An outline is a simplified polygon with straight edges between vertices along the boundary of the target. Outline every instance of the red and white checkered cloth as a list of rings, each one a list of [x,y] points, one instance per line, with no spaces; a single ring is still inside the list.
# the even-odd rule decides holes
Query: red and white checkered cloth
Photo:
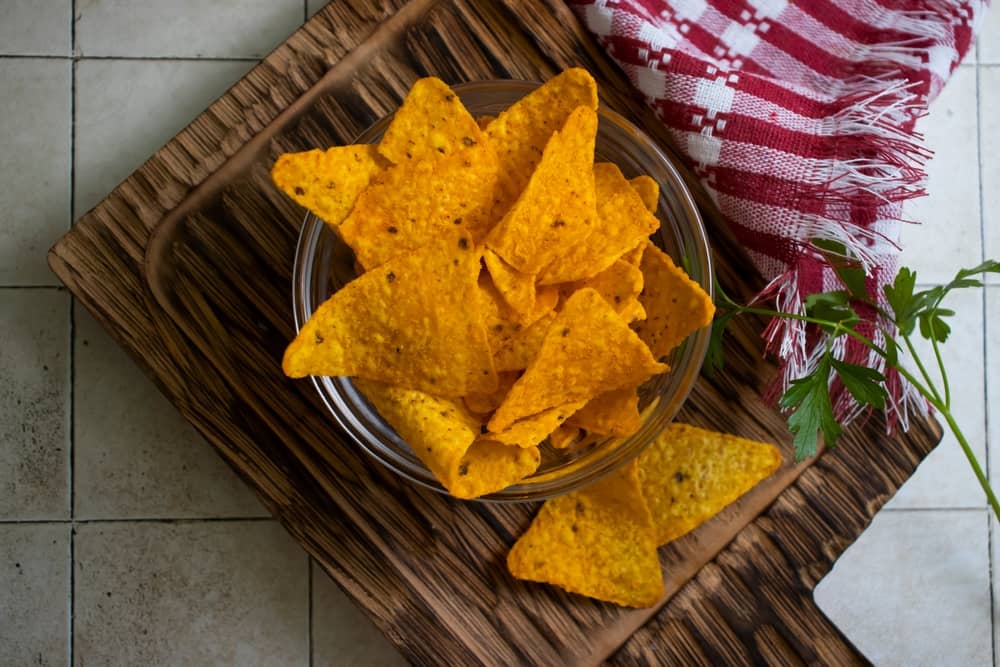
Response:
[[[571,6],[654,109],[759,270],[771,281],[761,295],[774,298],[779,309],[800,314],[807,294],[843,287],[811,240],[826,239],[842,242],[866,266],[870,294],[881,299],[883,285],[893,280],[897,267],[903,201],[924,194],[922,165],[929,155],[913,127],[968,49],[989,0],[568,0]],[[769,349],[780,357],[784,371],[777,389],[810,370],[827,343],[819,333],[790,320],[774,320],[766,333]],[[853,340],[835,342],[837,356],[882,369],[881,359]],[[890,425],[905,418],[912,394],[893,376],[888,378],[893,397]],[[851,397],[836,384],[832,388],[838,417],[850,419],[857,412]],[[861,331],[880,339],[872,322],[864,322]]]

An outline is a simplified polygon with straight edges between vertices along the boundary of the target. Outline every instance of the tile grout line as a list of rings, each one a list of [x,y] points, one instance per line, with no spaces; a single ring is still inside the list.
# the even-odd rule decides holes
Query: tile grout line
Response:
[[[303,23],[307,22],[309,18],[308,0],[303,0]]]
[[[69,486],[70,522],[69,531],[70,559],[69,566],[68,657],[69,667],[73,667],[75,660],[75,539],[76,532],[75,517],[75,426],[76,419],[75,408],[75,339],[76,335],[75,318],[75,298],[70,294],[69,351],[69,411],[70,415],[69,450]],[[75,161],[77,112],[76,103],[77,61],[74,57],[71,61],[70,98],[70,142],[69,165],[70,169],[69,218],[69,226],[71,230],[74,223],[76,184]],[[70,54],[75,57],[76,49],[76,20],[77,0],[71,0],[70,31]]]

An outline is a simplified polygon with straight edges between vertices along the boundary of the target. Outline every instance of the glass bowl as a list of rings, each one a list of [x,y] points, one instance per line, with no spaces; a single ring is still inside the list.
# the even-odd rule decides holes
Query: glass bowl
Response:
[[[639,390],[642,427],[629,438],[609,438],[580,449],[559,450],[543,445],[541,463],[536,473],[517,484],[479,499],[487,501],[535,501],[570,492],[609,474],[641,452],[671,422],[688,395],[700,371],[708,344],[709,332],[706,327],[691,335],[665,359],[671,370],[646,382]],[[660,186],[658,217],[662,226],[652,240],[710,294],[712,290],[712,269],[706,234],[695,203],[675,167],[650,138],[623,117],[602,107],[599,111],[596,160],[615,162],[627,178],[648,173]],[[446,490],[346,377],[313,377],[312,381],[328,409],[349,440],[396,474],[439,492]],[[320,304],[355,275],[353,252],[318,217],[308,214],[302,227],[296,254],[293,284],[293,300],[296,328],[300,328]],[[453,87],[473,116],[496,115],[541,84],[530,82],[503,80],[472,82]],[[376,143],[391,120],[391,115],[373,124],[355,143]]]

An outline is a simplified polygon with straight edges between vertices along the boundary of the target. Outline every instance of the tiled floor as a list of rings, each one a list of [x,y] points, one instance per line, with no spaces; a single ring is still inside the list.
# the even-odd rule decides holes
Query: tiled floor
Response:
[[[74,306],[44,264],[44,251],[83,213],[323,3],[312,0],[0,0],[0,360],[0,665],[169,664],[399,664],[399,656],[300,549],[87,314]],[[1000,648],[995,645],[992,564],[1000,562],[984,500],[956,444],[948,438],[842,559],[816,592],[821,606],[877,664],[991,665]],[[1000,255],[1000,135],[992,119],[1000,100],[1000,13],[993,14],[976,57],[960,69],[922,126],[938,155],[930,166],[932,196],[915,204],[909,213],[926,224],[907,230],[905,259],[926,283],[942,281],[957,267]],[[1000,480],[1000,413],[991,416],[987,397],[1000,391],[1000,290],[998,286],[963,294],[954,304],[962,321],[945,351],[954,374],[959,417],[975,447]]]

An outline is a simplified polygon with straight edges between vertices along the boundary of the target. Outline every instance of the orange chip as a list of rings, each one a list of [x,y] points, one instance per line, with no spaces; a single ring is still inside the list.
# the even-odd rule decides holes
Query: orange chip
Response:
[[[645,345],[594,289],[584,288],[573,294],[548,329],[537,356],[508,394],[487,425],[492,432],[502,431],[518,420],[557,406],[592,398],[602,392],[639,385],[653,375],[667,370],[667,366],[656,362]]]
[[[348,283],[317,309],[284,353],[283,369],[290,378],[311,375],[354,376],[430,392],[443,396],[459,396],[474,392],[487,393],[496,389],[497,380],[479,308],[467,308],[477,297],[477,279],[480,269],[480,257],[467,233],[456,233],[432,242],[414,252],[400,256]]]
[[[528,319],[533,311],[536,295],[535,276],[523,273],[512,267],[490,249],[485,249],[484,254],[484,261],[494,284],[518,320],[523,322]]]
[[[641,453],[638,459],[643,494],[651,511],[656,532],[657,544],[664,544],[692,530],[748,491],[761,480],[769,476],[781,465],[782,457],[780,451],[772,445],[714,432],[675,422],[664,430],[656,440]]]
[[[485,415],[494,411],[500,404],[519,376],[520,372],[500,372],[498,375],[498,387],[496,391],[488,393],[471,393],[463,397],[464,402],[468,409],[474,413]]]
[[[494,151],[484,144],[476,145],[443,157],[407,161],[390,168],[374,179],[368,189],[359,196],[353,210],[340,227],[340,234],[354,250],[359,262],[368,270],[382,264],[392,257],[426,244],[428,240],[459,230],[467,231],[477,243],[485,236],[493,220],[491,216],[498,165]]]
[[[527,447],[536,446],[540,443],[562,424],[568,417],[576,412],[585,404],[582,400],[566,405],[552,408],[526,418],[519,420],[512,425],[500,432],[491,432],[481,435],[480,440],[490,440],[512,446]]]
[[[553,312],[549,312],[535,322],[512,337],[497,349],[494,350],[494,362],[498,371],[513,371],[526,369],[536,357],[541,348],[547,332],[557,315]]]
[[[416,80],[386,131],[378,147],[380,153],[394,163],[399,164],[411,159],[421,159],[454,153],[482,142],[482,133],[475,119],[471,116],[455,93],[440,79],[430,77]]]
[[[318,149],[304,152],[284,154],[275,162],[271,173],[273,181],[286,194],[336,229],[350,213],[358,197],[374,177],[385,169],[386,163],[372,145],[351,145],[331,148],[325,151]]]
[[[568,591],[626,606],[647,607],[656,603],[663,594],[663,580],[654,538],[652,520],[641,493],[636,466],[634,460],[615,473],[581,490],[546,501],[529,528],[514,545],[506,561],[512,575],[520,579],[554,584]]]
[[[639,299],[646,312],[646,319],[633,325],[635,330],[657,358],[661,358],[673,350],[691,333],[711,323],[715,310],[712,301],[699,284],[690,279],[667,255],[652,243],[648,243],[643,253],[640,267],[644,277],[644,287]]]
[[[639,397],[636,388],[624,388],[600,394],[592,399],[568,420],[569,424],[586,430],[591,433],[621,437],[627,437],[638,431],[642,424],[638,406]]]
[[[586,107],[596,112],[598,105],[597,87],[593,77],[584,69],[572,68],[551,79],[503,112],[486,127],[486,132],[496,149],[501,161],[501,172],[504,176],[501,183],[502,198],[505,203],[501,208],[501,212],[511,205],[523,191],[536,168],[553,133],[561,129],[577,107]]]
[[[587,238],[595,226],[596,211],[592,165],[597,122],[596,113],[588,107],[578,107],[569,117],[562,129],[554,134],[546,146],[541,160],[520,197],[487,237],[487,245],[510,265],[525,274],[534,275],[559,255]]]
[[[539,289],[536,294],[534,307],[527,317],[518,317],[507,304],[493,283],[488,273],[484,272],[479,276],[479,304],[483,314],[483,319],[491,349],[495,353],[503,347],[510,340],[524,331],[532,324],[552,311],[558,303],[559,293],[557,287],[547,287]]]
[[[621,260],[629,263],[639,268],[643,252],[648,243],[648,239],[645,239],[621,256]]]
[[[659,190],[659,186],[657,182],[648,175],[641,175],[629,180],[629,183],[639,196],[648,211],[655,214],[658,206]]]
[[[598,163],[593,166],[596,200],[596,224],[592,234],[575,245],[564,247],[563,253],[542,270],[538,277],[539,284],[546,285],[581,280],[602,271],[612,265],[618,258],[641,242],[659,227],[659,220],[646,209],[640,197],[624,177],[616,165],[609,163]]]
[[[555,449],[566,449],[576,442],[581,435],[581,429],[564,423],[549,435],[549,441],[551,446]]]
[[[537,448],[523,449],[488,443],[473,443],[480,430],[479,422],[458,403],[417,391],[364,380],[355,380],[356,384],[378,411],[452,495],[461,498],[472,498],[503,489],[531,474],[537,469],[540,458]]]
[[[616,260],[611,266],[590,278],[579,282],[569,284],[560,289],[565,298],[578,289],[588,287],[596,290],[614,310],[626,320],[630,322],[630,316],[636,312],[636,306],[642,307],[638,301],[638,297],[643,287],[643,274],[636,266],[621,260]]]

